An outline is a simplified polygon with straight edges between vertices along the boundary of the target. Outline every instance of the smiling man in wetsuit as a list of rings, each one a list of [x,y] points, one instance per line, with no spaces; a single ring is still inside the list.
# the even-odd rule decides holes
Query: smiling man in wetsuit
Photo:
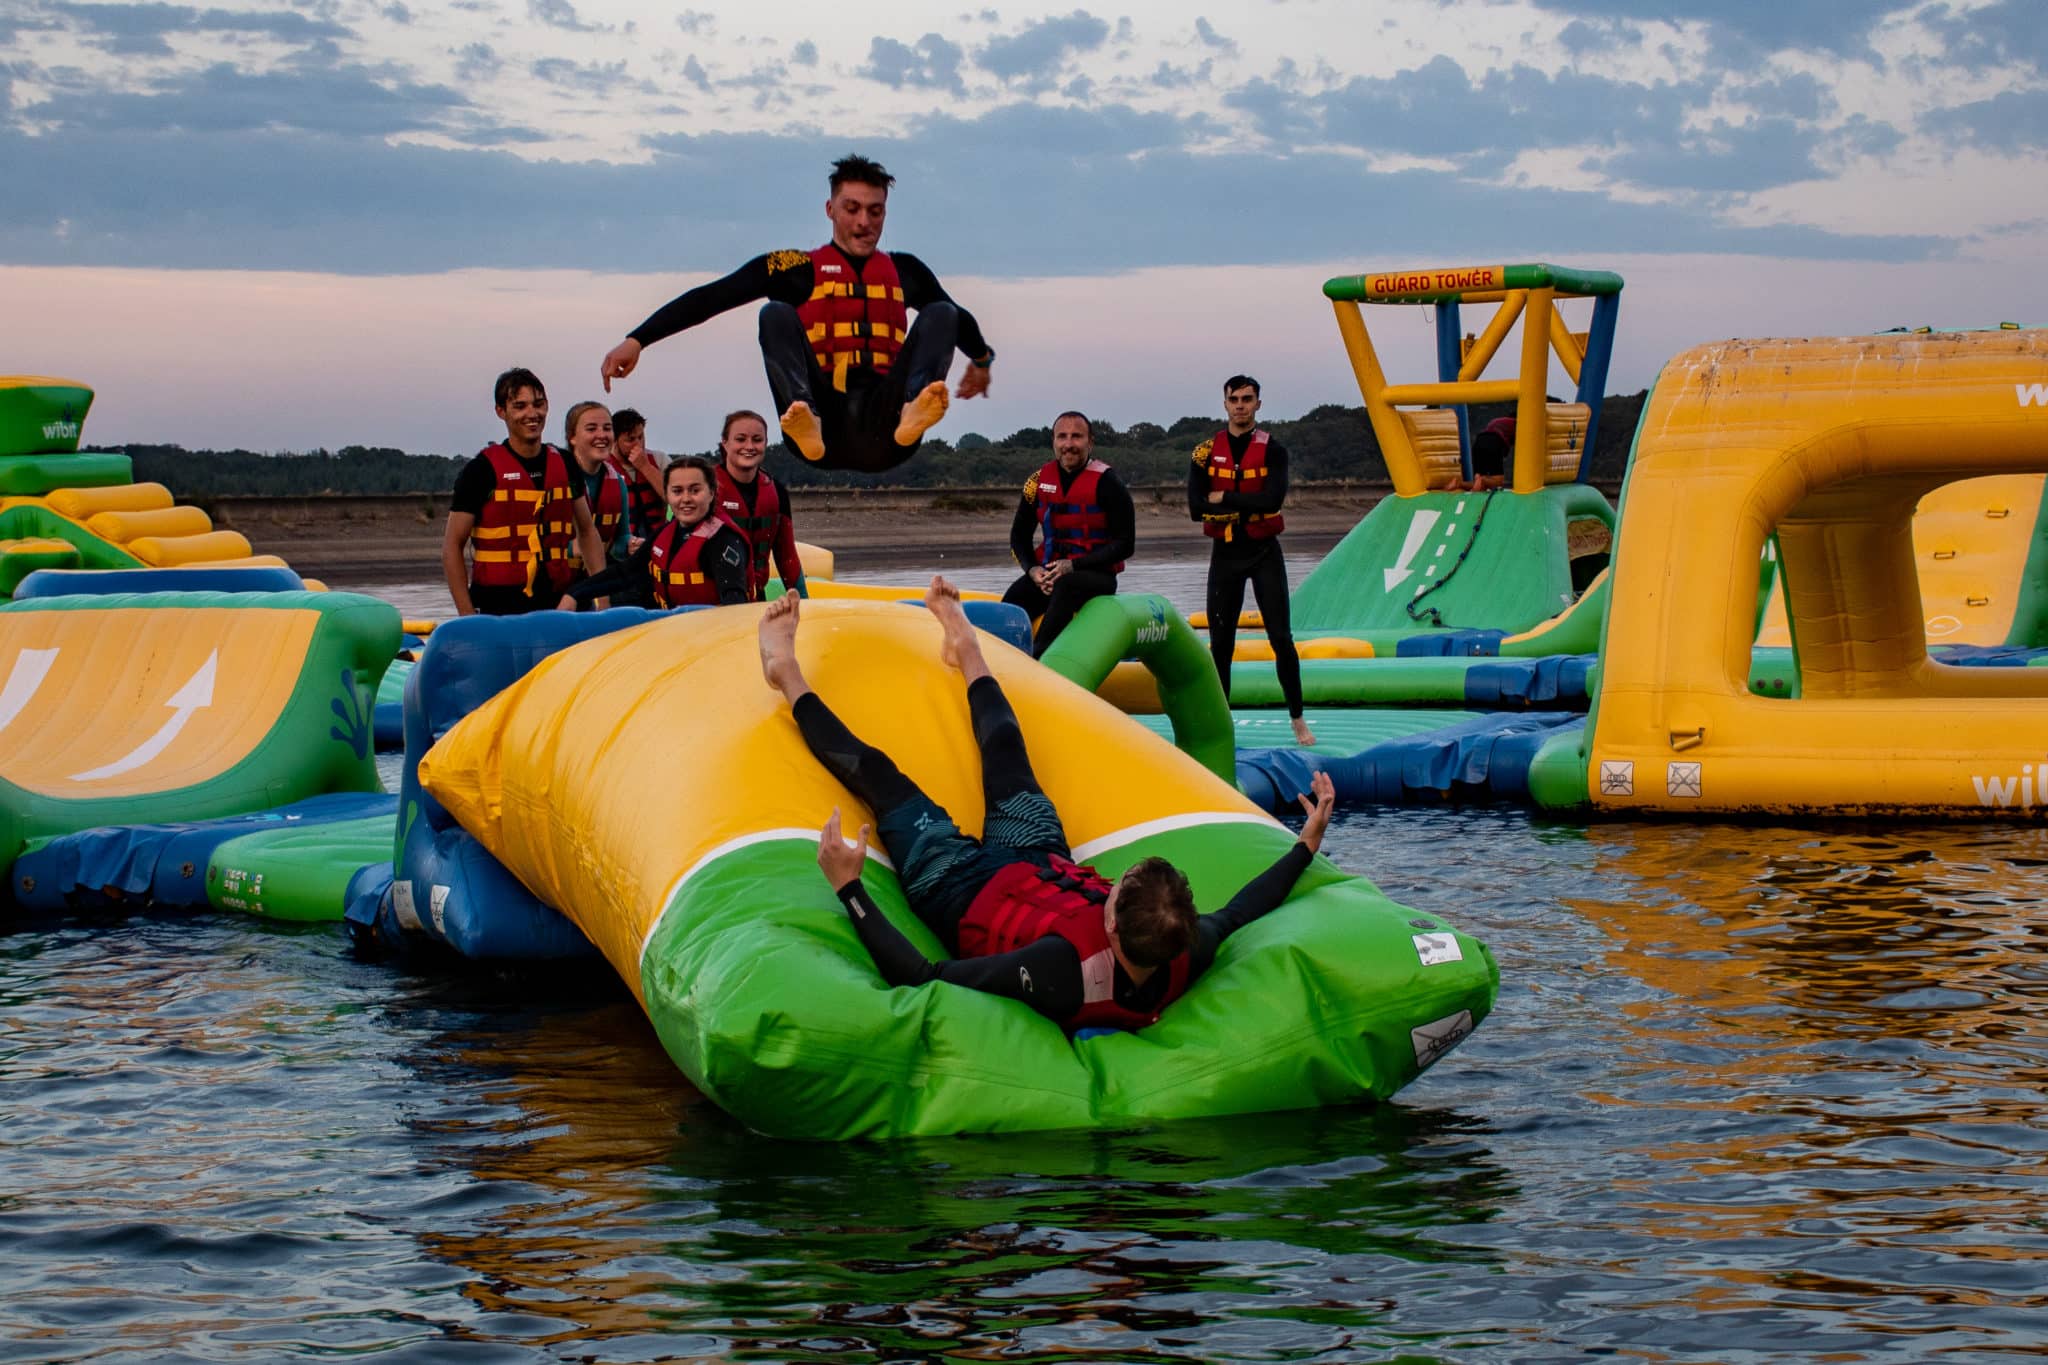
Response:
[[[1009,538],[1014,559],[1027,571],[1009,586],[1002,600],[1038,619],[1033,653],[1041,657],[1088,600],[1117,591],[1117,577],[1135,547],[1135,511],[1130,494],[1110,465],[1093,458],[1092,423],[1076,410],[1058,416],[1053,427],[1054,456],[1025,483]]]
[[[686,292],[658,310],[604,357],[600,373],[608,393],[612,380],[633,374],[645,347],[749,302],[768,299],[760,314],[759,337],[779,424],[790,445],[805,461],[826,468],[877,474],[904,462],[948,409],[947,376],[956,348],[970,360],[956,391],[963,400],[987,393],[994,356],[971,313],[953,302],[930,269],[915,256],[878,250],[893,176],[871,159],[850,155],[833,164],[826,210],[833,238],[814,251],[779,250],[757,257],[722,279]]]
[[[1066,1028],[1144,1028],[1199,978],[1229,934],[1280,906],[1319,848],[1335,802],[1331,779],[1318,771],[1300,840],[1218,911],[1199,916],[1186,877],[1165,858],[1143,858],[1113,882],[1073,862],[1058,813],[1035,780],[1017,717],[989,670],[953,585],[934,577],[925,601],[943,629],[941,656],[964,676],[974,738],[980,753],[986,812],[981,839],[970,837],[884,753],[860,741],[808,686],[795,653],[801,599],[788,594],[770,606],[758,629],[764,677],[789,701],[796,724],[815,757],[871,811],[912,910],[936,933],[955,960],[933,964],[883,915],[860,882],[870,829],[864,824],[852,846],[842,840],[837,808],[821,830],[818,861],[886,982],[894,987],[943,982],[1017,999]]]

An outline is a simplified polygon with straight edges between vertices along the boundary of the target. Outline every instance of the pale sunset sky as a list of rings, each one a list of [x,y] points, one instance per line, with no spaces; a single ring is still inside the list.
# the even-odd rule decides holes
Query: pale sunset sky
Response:
[[[1628,279],[1611,390],[1640,389],[1683,346],[1733,336],[1851,333],[1898,325],[2048,322],[2048,5],[2032,0],[1227,0],[1197,5],[654,5],[616,0],[221,0],[224,6],[0,0],[0,373],[65,374],[99,389],[86,439],[286,450],[357,443],[466,454],[497,434],[488,385],[511,363],[539,370],[558,408],[598,393],[599,357],[661,302],[766,250],[822,242],[828,164],[850,150],[880,158],[899,177],[882,245],[917,253],[978,318],[999,355],[990,398],[957,405],[936,435],[1003,434],[1075,406],[1118,423],[1218,411],[1221,378],[1246,369],[1264,381],[1268,418],[1356,398],[1320,282],[1369,269],[1543,260],[1617,270]],[[727,407],[767,407],[749,307],[653,347],[612,399],[646,411],[657,448],[705,449]],[[1370,313],[1392,374],[1431,378],[1430,315],[1412,307]]]

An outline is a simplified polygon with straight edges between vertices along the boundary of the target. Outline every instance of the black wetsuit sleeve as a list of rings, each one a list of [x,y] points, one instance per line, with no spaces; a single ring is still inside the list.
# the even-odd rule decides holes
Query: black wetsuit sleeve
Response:
[[[1013,557],[1021,568],[1028,570],[1038,564],[1039,560],[1034,543],[1034,536],[1038,523],[1035,501],[1030,497],[1021,496],[1010,532],[1009,542]],[[1031,487],[1035,489],[1036,479],[1034,474]]]
[[[1102,475],[1097,484],[1098,503],[1106,520],[1107,543],[1078,557],[1073,561],[1076,569],[1110,571],[1112,567],[1133,557],[1135,546],[1135,511],[1131,495],[1115,471],[1111,470]]]
[[[1314,857],[1305,844],[1298,841],[1266,870],[1247,883],[1222,909],[1200,917],[1190,957],[1191,977],[1205,971],[1212,962],[1221,943],[1231,934],[1268,913],[1284,902],[1302,872],[1308,868]]]
[[[1208,453],[1198,446],[1191,463],[1187,488],[1189,513],[1191,520],[1201,522],[1216,509],[1208,502],[1209,484],[1206,474]]]
[[[664,305],[627,335],[646,347],[732,309],[764,298],[796,305],[807,301],[813,288],[813,272],[807,252],[776,251],[752,259],[727,276],[688,291]]]
[[[568,594],[580,605],[586,605],[599,597],[611,597],[633,594],[636,584],[646,581],[648,556],[644,544],[642,549],[623,561],[614,561],[598,574],[583,579],[568,588]]]
[[[712,537],[704,549],[700,562],[707,564],[721,606],[745,603],[751,599],[750,552],[742,534],[726,523]]]
[[[487,460],[479,456],[474,458],[459,471],[451,497],[450,511],[478,516],[494,490],[496,483],[495,474]]]
[[[884,980],[892,986],[921,986],[936,980],[1018,1000],[1057,1022],[1076,1014],[1084,999],[1079,958],[1071,944],[1051,935],[1010,953],[932,963],[886,918],[857,879],[838,891],[839,896]]]
[[[1269,439],[1265,454],[1267,474],[1262,486],[1256,493],[1246,494],[1235,491],[1226,492],[1221,504],[1224,508],[1243,514],[1269,515],[1279,511],[1286,497],[1289,479],[1287,450],[1280,443]]]
[[[973,315],[947,294],[932,270],[916,257],[903,253],[890,253],[903,287],[906,307],[916,310],[935,302],[951,302],[958,311],[957,349],[971,361],[985,356],[990,349]]]

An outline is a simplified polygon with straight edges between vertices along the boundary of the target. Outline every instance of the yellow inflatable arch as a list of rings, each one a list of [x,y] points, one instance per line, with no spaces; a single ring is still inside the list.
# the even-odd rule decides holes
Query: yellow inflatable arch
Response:
[[[1586,776],[1593,802],[1610,809],[1983,813],[1986,809],[2038,816],[2048,804],[2048,668],[1958,668],[1931,659],[1913,538],[1914,510],[1931,491],[1966,478],[2048,472],[2047,332],[2002,331],[1724,342],[1687,351],[1668,363],[1645,414],[1627,486]],[[1798,657],[1801,697],[1761,698],[1748,690],[1761,551],[1777,534],[1790,636]]]

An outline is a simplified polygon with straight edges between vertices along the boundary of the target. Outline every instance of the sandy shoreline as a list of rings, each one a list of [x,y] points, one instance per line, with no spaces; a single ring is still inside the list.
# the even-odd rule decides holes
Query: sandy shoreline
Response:
[[[281,555],[299,572],[335,585],[439,579],[445,497],[417,495],[349,498],[220,498],[205,504],[219,528],[242,531],[256,552]],[[801,490],[794,499],[799,537],[834,551],[840,572],[853,573],[940,565],[1004,563],[1016,496],[1008,490],[818,490]],[[1352,484],[1301,487],[1286,508],[1288,546],[1299,553],[1318,555],[1342,538],[1389,489]],[[1182,490],[1134,489],[1140,558],[1180,559],[1206,556],[1208,546],[1197,524],[1187,520]]]

